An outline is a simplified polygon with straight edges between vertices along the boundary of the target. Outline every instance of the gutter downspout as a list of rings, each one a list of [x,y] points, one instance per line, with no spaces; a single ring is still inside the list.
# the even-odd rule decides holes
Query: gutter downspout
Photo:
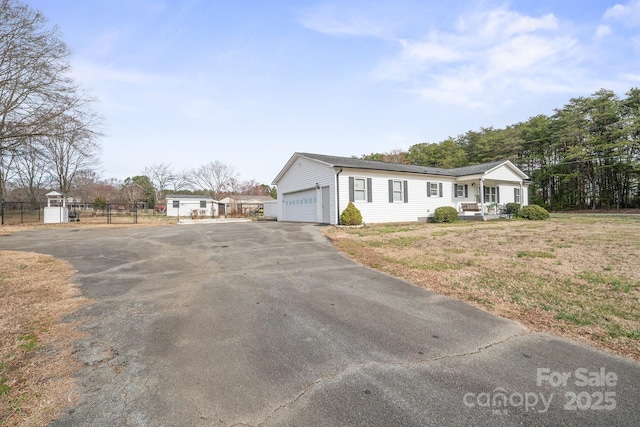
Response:
[[[339,177],[340,173],[344,170],[340,168],[336,175],[336,203],[337,217],[336,222],[339,226],[340,224],[340,215],[339,196]]]

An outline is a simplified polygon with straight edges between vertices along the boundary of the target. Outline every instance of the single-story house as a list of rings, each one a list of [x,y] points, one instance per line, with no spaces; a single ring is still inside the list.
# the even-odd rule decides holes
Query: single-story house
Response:
[[[450,169],[437,168],[317,154],[295,152],[273,181],[278,190],[277,220],[338,224],[340,215],[350,200],[360,210],[364,223],[425,221],[427,217],[433,216],[436,207],[449,206],[456,208],[460,215],[476,215],[484,218],[509,202],[519,203],[523,206],[528,204],[528,177],[510,161],[498,161],[472,166]]]
[[[203,195],[192,195],[168,194],[166,197],[166,215],[174,217],[185,217],[189,216],[206,217],[213,217],[218,215],[218,203],[209,196]]]
[[[221,214],[223,211],[228,215],[241,215],[245,216],[263,207],[264,202],[270,202],[274,200],[271,196],[234,195],[222,199],[219,201]]]

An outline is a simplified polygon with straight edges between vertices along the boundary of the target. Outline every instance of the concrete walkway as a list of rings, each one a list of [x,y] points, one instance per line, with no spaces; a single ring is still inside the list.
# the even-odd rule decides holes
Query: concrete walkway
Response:
[[[44,252],[69,261],[77,269],[76,279],[87,296],[97,301],[67,320],[82,320],[87,337],[76,344],[76,354],[85,367],[76,375],[81,399],[56,422],[56,426],[419,426],[432,425],[640,425],[640,364],[559,337],[529,332],[520,325],[351,262],[333,249],[316,225],[267,222],[227,224],[202,224],[185,227],[68,228],[33,230],[0,237],[0,248]]]

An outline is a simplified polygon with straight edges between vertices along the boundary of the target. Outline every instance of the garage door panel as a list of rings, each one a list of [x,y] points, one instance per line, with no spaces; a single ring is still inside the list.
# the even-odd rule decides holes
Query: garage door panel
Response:
[[[287,194],[284,195],[284,220],[287,221],[310,222],[318,222],[317,215],[317,194],[315,189],[301,191]]]

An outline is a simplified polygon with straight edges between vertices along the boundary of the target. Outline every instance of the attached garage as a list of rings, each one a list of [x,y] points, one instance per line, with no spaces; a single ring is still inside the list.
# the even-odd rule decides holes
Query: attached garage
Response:
[[[310,222],[317,222],[317,192],[315,188],[307,190],[289,193],[283,195],[284,206],[283,207],[285,221]]]

